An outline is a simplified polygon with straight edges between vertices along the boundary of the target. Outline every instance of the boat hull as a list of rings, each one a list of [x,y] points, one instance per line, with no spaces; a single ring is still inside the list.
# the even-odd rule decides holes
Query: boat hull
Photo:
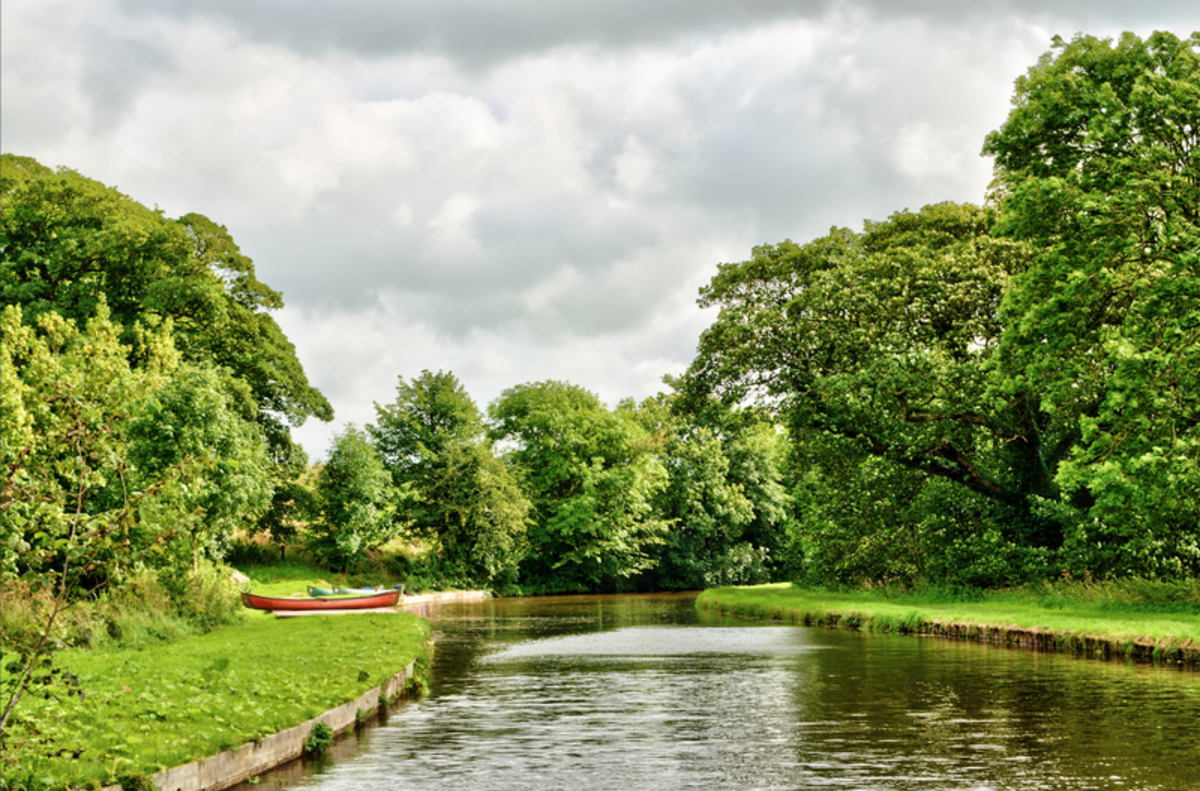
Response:
[[[393,590],[373,595],[342,598],[321,599],[317,598],[301,599],[280,598],[261,596],[249,593],[241,593],[243,603],[246,607],[263,610],[278,611],[347,610],[383,608],[394,606],[400,598],[400,592]]]

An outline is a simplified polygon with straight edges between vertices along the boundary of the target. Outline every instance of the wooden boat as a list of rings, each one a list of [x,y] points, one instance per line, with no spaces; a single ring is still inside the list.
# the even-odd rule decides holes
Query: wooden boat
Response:
[[[372,595],[341,598],[319,598],[297,599],[260,596],[246,592],[241,593],[244,606],[251,608],[274,611],[342,610],[384,608],[395,606],[400,596],[399,590],[387,590]]]

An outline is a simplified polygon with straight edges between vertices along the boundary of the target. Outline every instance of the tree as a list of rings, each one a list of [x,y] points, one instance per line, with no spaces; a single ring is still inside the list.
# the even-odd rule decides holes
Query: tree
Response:
[[[226,392],[247,386],[222,375],[210,366],[182,365],[160,391],[146,400],[130,427],[129,458],[135,466],[138,480],[147,482],[159,479],[168,468],[186,469],[186,481],[168,488],[160,499],[171,503],[168,517],[188,538],[188,557],[195,572],[203,555],[219,561],[226,554],[234,528],[248,528],[268,509],[274,488],[266,446],[257,425],[237,415]]]
[[[32,592],[48,592],[32,628],[26,632],[5,626],[2,636],[7,673],[1,731],[30,685],[67,677],[52,661],[55,629],[63,613],[80,600],[119,579],[123,571],[162,552],[174,533],[146,520],[146,514],[162,510],[157,499],[164,484],[177,479],[180,469],[161,470],[163,477],[138,486],[125,450],[125,422],[141,400],[161,387],[178,362],[167,334],[143,334],[140,351],[146,364],[136,371],[127,364],[130,351],[118,341],[119,328],[110,322],[102,301],[84,331],[55,313],[42,314],[33,326],[24,322],[20,307],[9,305],[3,310],[0,362],[4,411],[0,412],[0,545],[3,549],[0,579],[7,583],[20,579]]]
[[[287,425],[299,426],[308,416],[331,421],[333,412],[326,399],[310,386],[292,347],[268,311],[283,307],[282,296],[256,279],[253,262],[241,253],[225,228],[195,213],[174,220],[70,169],[51,170],[30,158],[5,154],[0,160],[0,206],[3,212],[4,257],[0,269],[0,293],[5,304],[23,305],[27,322],[50,310],[82,323],[94,315],[102,299],[127,342],[133,341],[137,326],[156,327],[168,320],[185,360],[227,367],[249,386],[243,408],[260,422],[276,459],[284,462],[298,450],[291,441]]]
[[[453,373],[424,371],[409,383],[399,377],[395,402],[382,406],[376,403],[377,423],[368,427],[397,486],[413,494],[398,511],[413,532],[433,542],[435,555],[472,585],[515,584],[518,564],[525,551],[525,535],[531,506],[512,471],[494,455],[478,408]]]
[[[717,393],[730,402],[754,395],[786,417],[796,445],[824,471],[853,468],[856,482],[883,481],[908,488],[924,513],[908,509],[917,538],[914,566],[964,567],[963,555],[930,557],[930,538],[939,535],[980,562],[972,578],[1004,581],[1061,567],[1100,574],[1188,575],[1200,570],[1200,400],[1200,277],[1200,176],[1196,131],[1200,124],[1200,35],[1186,41],[1158,32],[1145,41],[1127,33],[1117,44],[1084,36],[1055,46],[1017,85],[1013,110],[1004,126],[988,137],[983,153],[996,156],[996,180],[989,210],[945,204],[867,224],[862,235],[840,230],[806,245],[756,247],[752,261],[724,266],[700,299],[722,309],[688,375],[691,398]],[[937,515],[957,512],[974,533],[950,535]],[[839,525],[810,502],[811,525]],[[997,571],[995,557],[1008,558],[1016,567]],[[888,464],[915,474],[896,480]],[[818,475],[808,485],[829,486],[829,475]],[[883,502],[881,491],[859,503]]]
[[[608,589],[653,563],[646,550],[662,540],[669,525],[654,514],[653,499],[666,484],[666,473],[657,457],[657,441],[630,416],[609,411],[592,392],[568,383],[550,381],[520,385],[506,390],[489,408],[493,438],[512,447],[508,457],[522,469],[534,508],[534,522],[529,531],[531,554],[522,565],[522,580],[548,591]]]
[[[653,500],[660,518],[673,524],[663,543],[649,550],[656,563],[639,577],[655,589],[692,589],[728,584],[752,584],[770,581],[776,568],[775,556],[782,560],[787,542],[785,531],[792,503],[782,484],[785,444],[773,425],[762,422],[748,410],[733,410],[713,401],[697,412],[683,412],[681,398],[662,394],[636,407],[623,407],[646,429],[662,438],[660,458],[668,474],[668,484]]]
[[[1023,244],[990,236],[991,213],[970,205],[938,204],[915,212],[899,212],[883,223],[868,222],[860,235],[840,228],[802,247],[789,242],[755,249],[751,261],[723,267],[701,295],[702,306],[721,305],[721,313],[703,337],[683,388],[692,400],[715,394],[730,404],[749,397],[782,415],[798,444],[834,457],[825,462],[836,467],[838,455],[869,456],[929,478],[946,479],[990,501],[1011,542],[1051,548],[1062,542],[1052,523],[1036,514],[1030,496],[1055,497],[1052,470],[1069,446],[1072,427],[1054,422],[1022,390],[997,399],[987,373],[1002,333],[998,306],[1008,280],[1028,266],[1029,253]]]
[[[1115,42],[1081,35],[1068,43],[1056,38],[1053,50],[1016,83],[1012,112],[1003,126],[988,136],[983,152],[994,156],[1001,232],[1037,251],[1030,268],[1012,280],[1000,312],[1005,329],[997,360],[996,391],[1010,397],[1019,392],[1037,393],[1041,410],[1076,430],[1054,480],[1064,498],[1047,497],[1043,507],[1058,519],[1069,539],[1068,565],[1097,572],[1181,575],[1200,571],[1200,181],[1200,33],[1185,41],[1159,32],[1144,41],[1129,32]]]
[[[334,437],[329,457],[321,469],[318,484],[318,492],[321,499],[322,517],[309,531],[309,545],[312,550],[331,564],[347,568],[362,549],[381,545],[398,536],[399,527],[393,518],[399,493],[392,484],[391,477],[366,433],[351,424]]]

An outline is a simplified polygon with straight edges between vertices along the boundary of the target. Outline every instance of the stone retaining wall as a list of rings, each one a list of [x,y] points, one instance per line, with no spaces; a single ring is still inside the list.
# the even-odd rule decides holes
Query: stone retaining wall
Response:
[[[437,604],[466,602],[487,600],[493,596],[487,591],[470,590],[472,591],[446,591],[412,595],[404,595],[399,605],[403,607],[416,604]]]

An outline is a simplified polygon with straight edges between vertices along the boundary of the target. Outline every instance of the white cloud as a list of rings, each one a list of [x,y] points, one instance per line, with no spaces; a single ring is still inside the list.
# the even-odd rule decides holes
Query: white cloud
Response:
[[[288,0],[214,0],[201,4],[137,0],[8,0],[0,6],[4,149],[76,169],[175,215],[196,210],[229,227],[266,282],[283,291],[289,305],[280,318],[315,384],[328,394],[341,420],[370,421],[372,400],[389,400],[397,374],[412,376],[424,368],[453,370],[482,403],[514,384],[548,378],[573,380],[611,400],[654,393],[662,374],[685,366],[708,319],[693,303],[718,262],[744,259],[755,244],[811,237],[936,200],[981,200],[991,166],[977,155],[985,134],[1005,119],[1013,81],[1047,48],[1051,35],[1084,29],[1105,35],[1189,16],[1187,4],[1164,4],[1158,19],[1127,4],[1007,0],[982,6],[933,0],[923,4],[757,0],[734,5],[696,0],[525,5],[512,11],[453,0],[426,5]],[[307,426],[298,435],[318,453],[330,429]]]

